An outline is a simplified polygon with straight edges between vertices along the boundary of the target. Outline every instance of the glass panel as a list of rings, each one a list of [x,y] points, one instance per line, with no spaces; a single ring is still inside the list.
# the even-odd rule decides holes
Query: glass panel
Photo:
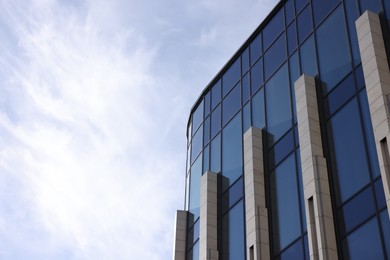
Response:
[[[301,46],[300,51],[300,57],[302,72],[302,74],[306,74],[315,77],[317,73],[316,52],[315,53],[314,39],[313,35]]]
[[[295,15],[294,0],[288,0],[285,5],[285,9],[286,23],[287,25],[294,19]]]
[[[192,251],[191,258],[188,259],[190,260],[199,260],[199,242],[198,242],[193,246]]]
[[[222,214],[223,214],[231,208],[229,207],[231,207],[243,197],[243,181],[242,177],[232,185],[229,190],[224,193],[222,197]]]
[[[204,115],[205,117],[209,115],[210,111],[210,101],[211,103],[210,97],[211,99],[210,94],[210,92],[209,92],[205,95],[204,102],[204,108],[205,112],[204,110],[205,115]]]
[[[277,167],[275,171],[270,174],[272,217],[273,230],[275,233],[273,237],[276,253],[283,249],[299,236],[301,233],[300,217],[298,197],[298,190],[296,181],[295,160],[294,154],[287,159],[281,165]]]
[[[212,91],[212,109],[214,109],[219,103],[221,99],[221,80],[220,80],[213,86]]]
[[[270,77],[275,70],[285,61],[286,57],[286,44],[285,35],[283,34],[271,47],[265,54],[264,57],[264,75],[266,80]]]
[[[384,192],[383,184],[381,178],[374,183],[375,191],[375,193],[378,209],[382,209],[382,208],[386,207],[386,202]]]
[[[313,0],[313,8],[314,16],[315,26],[318,26],[322,21],[340,1],[341,0],[325,0],[327,1],[319,0]]]
[[[250,104],[250,102],[248,102],[243,108],[243,133],[244,133],[250,128],[251,124]]]
[[[362,66],[358,66],[355,70],[355,74],[356,82],[358,89],[364,88],[365,86],[365,81],[362,69]]]
[[[283,160],[286,156],[294,150],[294,142],[293,131],[291,131],[285,136],[273,147],[269,153],[269,159],[270,169],[274,168],[277,164]]]
[[[203,143],[204,145],[208,144],[208,143],[210,140],[210,117],[206,118],[204,122],[204,126]]]
[[[280,34],[284,29],[284,11],[282,7],[279,11],[266,26],[263,31],[263,37],[264,49],[265,51]]]
[[[211,138],[215,136],[221,128],[221,107],[220,105],[212,112],[211,117]]]
[[[302,240],[299,240],[296,242],[284,252],[281,255],[280,259],[283,260],[291,260],[304,259],[304,255],[303,250]]]
[[[363,14],[366,10],[369,10],[378,13],[380,12],[382,8],[381,7],[381,1],[379,0],[360,0],[361,13]]]
[[[290,76],[290,81],[292,97],[293,112],[293,116],[294,122],[297,122],[296,114],[297,115],[296,111],[296,107],[295,94],[294,85],[295,81],[299,78],[300,74],[298,58],[298,52],[295,52],[290,58],[289,62]]]
[[[350,43],[352,51],[354,63],[356,65],[360,63],[360,53],[358,43],[357,31],[356,30],[355,21],[358,19],[359,15],[358,5],[357,0],[350,0],[348,1],[344,1],[346,11],[346,15],[350,37]],[[323,1],[318,1],[321,2]]]
[[[355,94],[355,85],[354,81],[353,74],[350,74],[337,88],[332,91],[324,101],[325,107],[325,111],[327,118],[331,115],[338,109],[350,98]]]
[[[388,212],[389,211],[385,210],[381,213],[380,214],[380,219],[382,227],[382,230],[384,242],[386,248],[387,256],[390,257],[390,224]]]
[[[287,130],[291,128],[292,119],[291,112],[290,93],[289,80],[287,68],[286,63],[269,81],[266,85],[266,100],[267,132],[270,146],[281,137]]]
[[[251,75],[250,73],[251,79],[251,87],[252,91],[250,92],[254,93],[260,88],[263,82],[263,72],[262,63],[262,59],[260,59],[251,69]]]
[[[194,112],[193,115],[193,132],[194,134],[202,122],[203,120],[203,100],[198,106]]]
[[[216,137],[211,143],[210,169],[212,172],[219,173],[221,168],[221,150],[220,135],[217,135]]]
[[[249,67],[249,51],[247,47],[243,52],[241,56],[242,68],[241,72],[243,73],[241,74],[245,74],[248,71]]]
[[[252,118],[253,126],[260,129],[264,128],[265,124],[264,105],[264,88],[262,88],[259,92],[254,95],[252,99]]]
[[[371,120],[371,116],[368,103],[366,91],[364,90],[359,93],[361,108],[362,112],[367,144],[369,153],[370,163],[372,174],[374,178],[380,175],[380,172],[378,159],[375,142],[373,129]]]
[[[202,171],[203,173],[210,170],[209,163],[210,159],[209,161],[209,146],[206,146],[206,147],[203,152],[203,171]]]
[[[222,172],[223,176],[227,178],[227,183],[229,185],[242,175],[242,142],[241,119],[241,115],[239,112],[235,117],[222,131]],[[223,189],[224,190],[229,186],[224,186]]]
[[[305,254],[305,258],[306,260],[310,260],[309,249],[308,244],[307,233],[304,237]]]
[[[299,13],[305,6],[308,2],[308,0],[295,0],[296,12]]]
[[[323,83],[323,88],[324,92],[329,92],[345,75],[351,71],[351,59],[349,49],[349,47],[342,8],[340,6],[317,30],[317,48],[321,79]],[[328,36],[332,35],[332,37]]]
[[[224,126],[240,108],[241,103],[240,102],[240,84],[237,84],[234,89],[230,92],[222,102],[222,125]]]
[[[345,257],[345,259],[357,260],[378,259],[384,259],[382,251],[381,241],[380,240],[378,226],[376,218],[374,218],[347,237],[347,242],[346,240],[348,251],[349,251],[349,258]],[[347,252],[344,253],[346,257],[348,254]]]
[[[234,87],[241,77],[240,68],[240,59],[238,58],[230,67],[225,73],[222,78],[222,84],[223,96],[225,96],[230,90],[233,87],[233,85]]]
[[[198,155],[201,151],[203,146],[202,147],[203,134],[203,130],[201,126],[194,136],[192,140],[191,162],[192,162],[196,159]]]
[[[375,213],[375,208],[373,196],[372,191],[370,186],[361,193],[343,206],[339,213],[341,219],[345,220],[341,224],[340,222],[341,230],[345,233],[347,233],[370,217]],[[364,207],[361,206],[364,205]]]
[[[303,182],[301,166],[300,150],[298,148],[296,151],[296,157],[298,173],[298,183],[300,199],[301,213],[302,220],[303,230],[305,233],[307,230],[307,225],[306,220],[305,205],[303,189]],[[297,129],[296,128],[294,132],[297,133]]]
[[[249,73],[247,73],[242,79],[241,84],[242,82],[242,102],[243,104],[247,102],[249,100],[250,94],[250,86],[249,77]]]
[[[222,255],[223,255],[222,259],[227,260],[232,260],[245,259],[245,248],[244,223],[243,206],[243,202],[241,201],[237,204],[231,209],[229,213],[222,217]]]
[[[287,29],[287,34],[288,52],[289,54],[293,53],[296,49],[297,47],[297,43],[296,26],[294,21]]]
[[[260,34],[251,42],[250,47],[250,64],[253,65],[260,57],[262,53],[262,47],[261,38],[261,34]]]
[[[199,217],[200,209],[200,178],[202,174],[202,157],[200,156],[196,161],[192,167],[191,169],[190,188],[190,199],[189,210],[194,216],[195,221]]]
[[[333,142],[334,150],[330,152],[334,157],[332,166],[335,176],[335,180],[338,180],[339,192],[338,196],[338,201],[341,202],[345,201],[370,181],[369,173],[365,151],[363,138],[359,116],[356,99],[353,99],[341,110],[335,114],[331,120],[331,128],[329,128],[329,132],[333,138]]]
[[[312,17],[311,12],[310,5],[308,5],[297,18],[298,30],[298,34],[299,44],[301,44],[308,36],[312,31]]]

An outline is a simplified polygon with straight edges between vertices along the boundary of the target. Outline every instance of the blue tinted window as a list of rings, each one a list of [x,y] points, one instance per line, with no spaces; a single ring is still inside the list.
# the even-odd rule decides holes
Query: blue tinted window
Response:
[[[310,259],[309,250],[308,244],[307,233],[304,237],[304,242],[305,250],[304,248],[305,252],[305,259],[308,260]]]
[[[305,209],[305,205],[303,189],[303,182],[301,165],[300,152],[300,151],[298,148],[296,151],[297,158],[296,159],[298,172],[298,182],[300,199],[301,207],[301,215],[302,219],[303,231],[305,232],[307,231],[306,216]],[[296,128],[295,127],[294,133],[296,133],[298,132]]]
[[[199,217],[200,209],[200,178],[202,174],[202,159],[200,156],[193,165],[191,169],[190,186],[190,195],[189,210],[194,216],[195,221]]]
[[[221,107],[220,105],[212,112],[211,117],[211,138],[215,136],[221,128]]]
[[[314,43],[314,37],[312,36],[308,39],[307,39],[300,49],[300,60],[301,62],[302,74],[306,74],[314,77],[317,73],[316,55]]]
[[[298,35],[299,43],[301,44],[308,36],[312,31],[312,19],[310,5],[308,5],[297,18],[298,30]]]
[[[346,78],[337,88],[333,90],[325,100],[325,111],[328,116],[332,114],[338,109],[350,98],[355,94],[355,87],[353,75],[352,74]]]
[[[300,74],[298,58],[298,52],[295,52],[290,58],[289,62],[290,76],[290,81],[292,97],[293,113],[294,122],[297,122],[296,114],[297,115],[296,111],[296,107],[295,94],[294,85],[295,81],[299,78]]]
[[[211,151],[210,156],[210,171],[217,173],[219,173],[221,169],[221,148],[220,135],[218,135],[211,143],[211,148],[210,146]]]
[[[363,73],[362,68],[362,66],[358,66],[355,70],[355,74],[356,82],[358,89],[364,88],[365,86],[365,82]]]
[[[210,159],[209,161],[209,146],[206,146],[206,147],[203,152],[203,171],[202,171],[203,173],[210,170],[209,163]]]
[[[262,53],[262,47],[261,38],[261,34],[260,34],[251,42],[250,47],[250,63],[251,65],[255,63],[260,57]]]
[[[266,26],[263,31],[263,36],[264,49],[266,50],[277,37],[281,34],[284,29],[284,19],[283,8],[279,10],[279,11]]]
[[[193,247],[190,251],[188,255],[188,260],[199,260],[199,240]]]
[[[384,243],[386,248],[387,256],[390,256],[390,225],[389,216],[387,210],[384,210],[380,215],[380,217],[382,228]]]
[[[203,144],[206,145],[210,140],[210,117],[209,117],[205,119],[204,123],[204,127],[202,128],[204,128],[203,141],[204,139]]]
[[[367,162],[365,155],[364,140],[361,129],[361,123],[358,115],[358,111],[356,99],[352,99],[345,107],[335,114],[331,120],[331,127],[328,132],[333,134],[333,141],[332,143],[334,147],[332,154],[335,158],[333,164],[337,165],[333,172],[337,175],[335,177],[338,183],[339,191],[338,200],[342,202],[347,199],[369,182],[369,172]]]
[[[238,58],[230,67],[225,73],[222,78],[222,84],[223,96],[225,96],[230,90],[239,80],[241,76],[240,71],[240,59]]]
[[[300,236],[301,232],[300,218],[298,194],[298,189],[296,180],[295,161],[294,155],[292,155],[274,170],[270,175],[272,215],[272,220],[273,230],[278,233],[273,235],[276,253],[283,249],[299,236]]]
[[[380,210],[381,209],[385,207],[386,207],[386,202],[384,192],[383,184],[381,179],[378,179],[374,184],[376,200],[377,202],[377,206]]]
[[[261,86],[263,82],[263,74],[262,63],[262,59],[260,59],[251,69],[251,75],[250,73],[251,79],[251,85],[252,93],[255,93]]]
[[[262,88],[259,92],[254,95],[252,99],[252,118],[253,126],[260,129],[264,128],[265,124],[264,104],[264,88]]]
[[[192,123],[193,134],[194,134],[202,122],[203,120],[203,100],[198,106],[194,112],[193,115],[193,125]]]
[[[294,150],[294,142],[293,131],[290,131],[287,135],[282,138],[271,150],[269,154],[269,159],[270,167],[271,169],[280,162],[290,153]]]
[[[250,102],[248,102],[243,108],[243,133],[244,133],[250,128],[251,124],[251,116],[250,112],[251,107],[250,106]]]
[[[319,0],[313,0],[313,5],[314,17],[315,25],[318,26],[322,20],[326,17],[340,1],[341,0],[325,0],[327,1]]]
[[[289,54],[293,53],[296,49],[297,48],[297,44],[296,27],[295,22],[293,22],[287,29],[287,36],[288,52]]]
[[[232,185],[227,192],[224,193],[222,197],[222,214],[223,214],[231,208],[229,207],[231,207],[243,197],[243,181],[242,177]]]
[[[379,0],[360,0],[361,13],[363,13],[367,10],[369,10],[378,13],[380,12],[382,8],[381,7],[381,1]]]
[[[360,63],[360,53],[358,43],[357,33],[355,23],[359,16],[359,13],[357,0],[352,0],[348,1],[344,1],[346,12],[347,21],[348,25],[348,29],[350,34],[350,43],[352,51],[353,57],[353,58],[355,65]],[[320,1],[318,2],[322,2],[324,1]]]
[[[222,125],[225,125],[239,109],[240,107],[240,86],[239,84],[235,86],[235,87],[226,97],[223,101],[222,104]]]
[[[229,185],[242,175],[242,141],[241,120],[241,116],[239,112],[235,117],[222,131],[222,172],[223,176],[227,178]],[[228,187],[227,186],[222,188],[224,189]]]
[[[221,80],[220,80],[213,86],[212,91],[212,109],[214,109],[219,103],[221,99]]]
[[[249,51],[247,47],[243,52],[241,56],[242,68],[242,74],[244,74],[248,71],[249,67]]]
[[[210,94],[210,92],[209,92],[205,95],[204,102],[204,111],[205,117],[209,115],[210,111],[210,101],[211,103],[210,97],[211,99]]]
[[[283,34],[271,47],[265,54],[264,57],[264,75],[265,79],[268,79],[277,68],[285,61],[286,57],[286,46],[285,35]]]
[[[373,129],[371,121],[371,116],[368,103],[366,91],[364,90],[360,92],[360,101],[363,118],[364,126],[366,137],[367,147],[368,145],[369,156],[371,164],[372,175],[375,177],[379,176],[380,174],[379,164],[378,159],[375,142]]]
[[[296,10],[297,13],[299,13],[305,6],[308,2],[308,0],[295,0]]]
[[[366,224],[355,231],[347,237],[347,246],[349,253],[349,259],[357,260],[378,259],[384,259],[382,251],[381,241],[380,240],[378,226],[376,218],[374,218]],[[344,252],[345,255],[348,255],[347,252]]]
[[[222,259],[227,260],[232,260],[245,259],[245,249],[244,222],[243,203],[241,200],[237,205],[232,208],[229,213],[222,217],[222,223],[222,255],[223,255]]]
[[[286,20],[286,24],[288,24],[294,19],[295,15],[294,0],[288,0],[285,5],[285,12]]]
[[[250,90],[249,73],[247,73],[242,79],[241,84],[242,82],[242,102],[243,104],[247,102],[249,100],[250,94]]]
[[[317,30],[317,46],[321,80],[324,84],[324,92],[328,92],[347,74],[351,71],[351,60],[348,42],[343,13],[341,7],[339,7]]]
[[[283,135],[287,130],[291,128],[292,118],[291,113],[290,92],[289,94],[290,87],[287,66],[286,64],[266,83],[266,101],[267,130],[269,142],[270,146]]]
[[[193,162],[201,151],[202,149],[203,143],[202,145],[203,135],[203,131],[202,126],[196,133],[193,138],[192,141],[191,161],[192,162]]]
[[[286,250],[286,251],[282,253],[280,259],[283,260],[291,260],[304,259],[304,254],[303,249],[302,240],[299,240],[296,242]]]
[[[354,228],[373,215],[375,211],[375,207],[371,187],[370,186],[352,200],[345,204],[340,212],[342,217],[343,221],[341,229],[344,232],[348,232]],[[364,205],[364,207],[361,206]]]

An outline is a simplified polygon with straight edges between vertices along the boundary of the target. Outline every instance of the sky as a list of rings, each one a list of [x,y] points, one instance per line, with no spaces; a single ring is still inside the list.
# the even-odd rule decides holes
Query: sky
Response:
[[[174,219],[176,210],[183,209],[184,199],[186,147],[186,126],[190,109],[203,89],[260,23],[276,4],[277,0],[126,0],[0,0],[0,259],[172,259]]]

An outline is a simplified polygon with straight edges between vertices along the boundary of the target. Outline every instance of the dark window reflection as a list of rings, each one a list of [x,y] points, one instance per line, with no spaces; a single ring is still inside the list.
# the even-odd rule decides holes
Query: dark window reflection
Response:
[[[279,11],[266,26],[263,31],[263,36],[264,50],[266,50],[271,44],[280,34],[283,31],[284,27],[284,11],[282,7]]]
[[[262,53],[262,49],[261,34],[260,34],[251,42],[250,47],[250,64],[253,65],[260,57]]]
[[[308,5],[297,18],[298,30],[298,35],[299,43],[301,44],[308,36],[312,31],[312,18],[310,5]]]
[[[389,211],[385,210],[380,214],[380,217],[382,228],[384,243],[384,244],[386,248],[387,255],[389,258],[390,254],[390,224],[388,212]]]
[[[286,251],[281,254],[280,259],[281,260],[291,260],[304,259],[304,254],[303,249],[302,240],[299,240],[296,242],[286,250]]]
[[[321,21],[326,17],[340,1],[341,0],[325,0],[327,1],[321,0],[313,0],[313,5],[314,17],[315,25],[318,26]]]
[[[374,184],[375,189],[375,193],[378,209],[382,209],[382,208],[386,207],[386,202],[385,198],[383,185],[382,180],[380,177]]]
[[[298,14],[301,10],[302,12],[302,10],[309,1],[307,0],[295,0],[296,10],[296,11]]]
[[[347,20],[349,33],[350,35],[350,43],[352,51],[354,63],[355,65],[360,63],[360,53],[359,49],[358,42],[356,27],[355,22],[358,18],[359,16],[359,12],[357,0],[353,0],[351,1],[344,1]],[[326,2],[324,1],[317,1],[320,2]]]
[[[317,73],[316,52],[315,53],[314,39],[313,35],[308,39],[307,39],[300,49],[300,60],[301,62],[302,74],[306,74],[314,77]]]
[[[243,133],[244,133],[250,128],[251,124],[251,113],[250,108],[251,110],[250,102],[248,102],[243,108]]]
[[[200,180],[202,173],[202,157],[199,157],[193,165],[191,169],[190,184],[190,195],[189,210],[194,216],[195,221],[199,217],[200,209]]]
[[[214,109],[219,103],[221,99],[221,80],[220,80],[213,86],[212,91],[212,109]]]
[[[381,1],[379,0],[360,0],[361,13],[363,13],[367,10],[374,11],[372,12],[378,13],[380,12],[382,8],[381,7]]]
[[[326,116],[328,117],[331,115],[338,109],[350,98],[355,94],[355,85],[354,81],[353,74],[351,74],[335,89],[331,92],[325,100],[325,108]]]
[[[249,50],[250,49],[246,48],[241,55],[242,71],[241,69],[242,74],[244,74],[248,71],[249,67]]]
[[[201,126],[194,136],[192,140],[192,145],[191,158],[191,162],[193,162],[197,157],[200,152],[201,152],[203,144],[202,145],[203,137],[203,129]]]
[[[194,134],[195,132],[198,128],[202,122],[203,120],[203,100],[198,106],[194,112],[193,115],[193,122],[192,126],[193,132]]]
[[[215,138],[211,143],[211,145],[210,150],[211,148],[210,157],[210,171],[217,173],[219,173],[221,169],[221,149],[220,134],[215,137]]]
[[[242,103],[244,104],[249,100],[250,94],[250,82],[249,73],[247,73],[242,79],[241,84],[242,82]]]
[[[286,44],[285,35],[283,34],[271,47],[265,54],[264,57],[264,78],[267,79],[271,76],[274,71],[285,61],[286,57]]]
[[[252,118],[253,126],[260,129],[264,128],[265,124],[264,102],[264,88],[262,88],[259,92],[254,95],[252,99]]]
[[[211,138],[213,138],[218,132],[221,128],[221,107],[220,105],[212,112],[211,117]]]
[[[223,101],[222,104],[222,125],[224,126],[232,117],[239,109],[241,105],[240,101],[241,97],[240,92],[240,84],[237,84],[233,90],[229,93]]]
[[[295,15],[295,13],[294,0],[288,0],[285,5],[285,9],[286,23],[287,25],[294,19]]]
[[[240,59],[238,58],[229,68],[225,73],[222,78],[222,84],[223,96],[225,96],[229,91],[239,80],[241,76],[240,63]]]
[[[250,73],[251,79],[251,87],[252,91],[250,92],[254,93],[260,88],[263,82],[263,74],[262,59],[260,59],[251,69],[251,75]]]
[[[297,43],[296,26],[294,21],[287,29],[287,34],[288,52],[289,54],[293,53],[296,49],[297,47]]]

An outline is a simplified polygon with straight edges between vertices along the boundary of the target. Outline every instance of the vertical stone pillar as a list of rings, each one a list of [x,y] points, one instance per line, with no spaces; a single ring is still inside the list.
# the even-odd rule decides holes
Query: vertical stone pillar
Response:
[[[304,195],[310,256],[310,259],[326,259],[333,260],[338,258],[335,237],[334,225],[326,161],[323,155],[318,109],[315,85],[315,78],[303,74],[295,83],[295,90],[300,148]]]
[[[380,21],[378,15],[367,10],[356,22],[357,31],[362,64],[366,87],[370,112],[373,126],[377,152],[379,161],[381,174],[388,211],[390,215],[390,158],[389,154],[390,130],[390,114],[389,110],[390,90],[390,77],[389,66],[386,53]]]
[[[244,135],[244,158],[245,186],[246,232],[247,260],[263,260],[270,259],[269,233],[268,220],[268,211],[266,207],[265,192],[264,169],[263,154],[262,133],[261,129],[251,127]]]
[[[215,173],[206,171],[201,178],[200,189],[200,218],[199,251],[199,260],[218,260],[217,225],[217,179],[218,175]]]
[[[188,211],[178,210],[176,213],[175,226],[174,235],[173,260],[185,260],[186,246],[186,233],[187,227]]]

